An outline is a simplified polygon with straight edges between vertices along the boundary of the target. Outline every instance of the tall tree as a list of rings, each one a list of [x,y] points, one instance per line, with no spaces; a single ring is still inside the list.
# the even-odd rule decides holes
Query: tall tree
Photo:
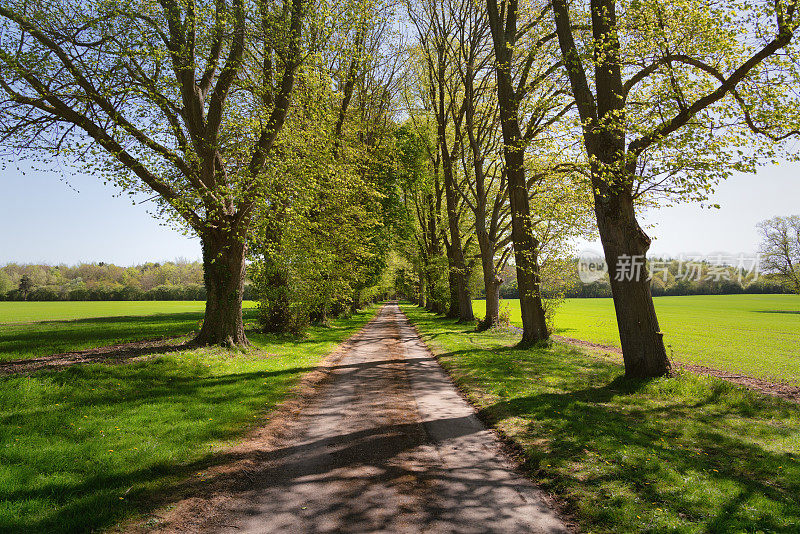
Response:
[[[670,2],[662,0],[592,0],[588,3],[551,0],[552,11],[563,63],[579,113],[584,147],[590,163],[596,218],[610,277],[627,377],[654,377],[670,373],[670,364],[653,304],[644,259],[651,241],[637,221],[636,202],[648,193],[672,194],[684,199],[698,196],[731,168],[737,168],[735,154],[742,142],[740,127],[759,103],[738,90],[746,86],[775,86],[772,79],[780,67],[775,55],[790,43],[799,23],[797,0],[776,0],[730,4],[710,0]],[[747,169],[748,161],[738,159],[738,168]],[[636,270],[627,270],[633,262],[639,262]]]
[[[473,0],[449,0],[449,8],[455,15],[453,36],[448,42],[450,57],[459,82],[452,97],[464,111],[463,121],[453,123],[457,138],[462,139],[468,149],[460,151],[463,170],[463,180],[456,184],[463,201],[472,211],[483,276],[486,314],[480,324],[480,329],[488,329],[498,324],[500,287],[504,281],[501,272],[510,258],[511,242],[507,183],[501,153],[502,139],[499,133],[499,118],[494,80],[494,52],[485,11],[480,3]]]
[[[495,53],[496,87],[504,145],[503,149],[512,218],[512,235],[523,326],[522,345],[548,339],[549,335],[541,295],[541,279],[539,269],[539,243],[532,229],[529,188],[526,172],[525,154],[532,140],[558,122],[570,110],[571,102],[565,96],[557,73],[560,66],[552,51],[552,40],[543,27],[543,9],[534,3],[515,0],[487,0],[486,5]]]
[[[80,161],[129,190],[155,193],[161,206],[193,230],[201,238],[208,299],[204,323],[195,341],[202,344],[246,345],[241,308],[245,263],[245,237],[260,190],[264,167],[287,114],[298,68],[303,58],[303,22],[310,8],[306,0],[187,0],[112,0],[98,3],[75,0],[4,0],[0,5],[3,40],[0,46],[0,87],[6,97],[0,103],[0,135],[5,146],[65,155]]]
[[[800,216],[794,215],[785,217],[775,217],[761,222],[758,226],[762,239],[759,249],[762,263],[762,269],[767,272],[776,274],[786,282],[794,287],[795,292],[800,293]]]
[[[453,85],[458,83],[449,41],[455,28],[458,14],[451,10],[449,5],[435,0],[422,0],[409,5],[408,12],[417,33],[424,80],[422,84],[427,90],[424,103],[436,122],[437,148],[443,179],[448,227],[447,252],[450,265],[451,290],[453,294],[449,315],[466,322],[474,320],[470,287],[470,269],[464,252],[465,245],[461,227],[461,216],[460,197],[457,190],[457,164],[463,144],[459,135],[453,135],[453,126],[463,121],[464,109],[454,97]]]

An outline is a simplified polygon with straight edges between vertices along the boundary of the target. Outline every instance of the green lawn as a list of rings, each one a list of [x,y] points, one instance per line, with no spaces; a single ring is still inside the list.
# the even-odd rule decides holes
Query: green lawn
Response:
[[[402,308],[417,326],[428,345],[487,420],[520,445],[527,460],[525,467],[534,480],[567,502],[584,532],[598,533],[657,532],[699,533],[718,532],[800,532],[800,406],[757,394],[721,380],[689,374],[646,382],[624,381],[622,365],[612,359],[583,353],[558,343],[549,349],[516,350],[517,336],[491,332],[475,333],[474,327],[456,324],[408,304]]]
[[[164,314],[189,313],[202,313],[205,308],[205,302],[201,301],[88,301],[66,302],[10,302],[0,301],[0,324],[13,323],[23,323],[45,321],[62,321],[91,318],[135,316],[148,316]],[[242,306],[246,309],[255,307],[256,301],[245,301]]]
[[[197,330],[203,317],[204,301],[118,301],[114,302],[0,302],[0,331],[0,361],[12,359],[30,358],[133,341],[185,335]],[[255,302],[244,302],[245,319],[254,319]]]
[[[80,365],[57,371],[44,371],[25,376],[0,376],[0,532],[87,532],[109,526],[129,516],[148,509],[148,499],[156,492],[164,491],[215,463],[218,450],[244,434],[252,425],[263,424],[264,414],[285,397],[297,380],[338,344],[375,315],[376,307],[347,319],[333,320],[330,327],[314,327],[304,340],[279,339],[255,333],[247,333],[256,348],[245,354],[221,349],[200,349],[166,354],[147,361],[122,365]]]
[[[665,342],[672,357],[677,361],[704,365],[716,368],[735,371],[758,377],[800,381],[800,295],[723,295],[707,296],[658,297],[654,299]],[[609,345],[620,346],[612,299],[567,299],[557,311],[555,320],[556,334]],[[518,300],[504,300],[511,312],[512,323],[521,326]],[[483,316],[485,312],[484,301],[474,301],[476,316]]]

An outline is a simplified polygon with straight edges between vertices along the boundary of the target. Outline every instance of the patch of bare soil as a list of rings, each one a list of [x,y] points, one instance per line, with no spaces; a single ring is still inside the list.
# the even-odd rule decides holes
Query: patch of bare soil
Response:
[[[166,338],[99,347],[80,351],[69,352],[34,358],[0,361],[0,374],[30,373],[41,370],[49,370],[62,368],[77,364],[96,363],[127,363],[134,360],[143,359],[149,356],[182,350],[188,348],[186,337]]]
[[[712,376],[743,386],[761,393],[781,398],[796,403],[800,403],[800,386],[786,382],[765,380],[738,373],[734,373],[704,366],[677,362],[672,362],[677,369],[694,373],[699,375]],[[617,347],[599,344],[573,338],[552,335],[552,337],[558,341],[581,348],[596,351],[608,352],[614,355],[622,355],[622,350]]]

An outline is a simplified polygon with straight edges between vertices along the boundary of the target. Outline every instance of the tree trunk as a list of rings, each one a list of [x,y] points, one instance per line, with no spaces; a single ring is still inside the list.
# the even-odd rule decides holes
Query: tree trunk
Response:
[[[418,306],[425,308],[425,302],[426,288],[425,283],[424,268],[420,270],[419,277],[419,283]]]
[[[205,288],[207,292],[206,308],[202,328],[193,343],[201,345],[245,346],[249,344],[244,331],[242,311],[242,304],[245,270],[245,244],[235,236],[234,232],[219,233],[212,230],[201,236],[202,242]]]
[[[480,228],[477,233],[480,250],[484,284],[485,290],[485,302],[486,314],[479,326],[479,330],[486,330],[496,326],[499,322],[499,297],[500,287],[503,280],[497,275],[494,262],[494,245],[489,238],[488,234],[485,229]]]
[[[448,255],[450,271],[451,299],[451,306],[447,317],[458,318],[459,322],[467,322],[474,321],[471,294],[469,287],[469,275],[464,255],[459,223],[458,207],[456,197],[457,193],[453,175],[452,163],[449,157],[444,158],[445,191],[450,239],[450,244],[448,248]]]
[[[501,281],[496,279],[489,281],[485,281],[486,301],[485,300],[486,311],[486,315],[480,326],[480,330],[486,330],[499,325],[499,311],[500,293]]]
[[[509,43],[508,38],[516,35],[516,19],[512,20],[511,32],[503,27],[503,23],[498,14],[496,2],[487,2],[491,23],[497,66],[496,72],[498,101],[504,145],[503,149],[512,219],[512,237],[516,266],[523,330],[520,345],[526,346],[549,338],[540,292],[540,282],[538,262],[538,242],[532,234],[530,208],[524,163],[525,144],[519,123],[519,102],[511,75],[513,42],[515,37]]]
[[[538,240],[533,236],[530,220],[530,209],[524,169],[523,152],[506,146],[505,150],[509,196],[512,213],[512,237],[515,257],[523,330],[522,338],[520,344],[524,346],[537,342],[547,340],[549,336],[540,290],[540,278],[538,262]]]
[[[459,305],[460,307],[457,274],[457,269],[454,257],[454,248],[451,244],[447,244],[446,248],[448,263],[448,287],[449,303],[446,315],[447,318],[455,319],[459,318]]]
[[[362,290],[357,288],[354,292],[353,298],[351,304],[351,309],[350,307],[351,314],[357,313],[361,306],[361,298]]]
[[[671,371],[671,364],[667,355],[654,306],[646,263],[646,255],[650,245],[650,239],[637,223],[632,197],[626,192],[619,193],[605,188],[595,198],[595,208],[600,235],[608,268],[624,360],[626,378],[648,378],[669,375]]]

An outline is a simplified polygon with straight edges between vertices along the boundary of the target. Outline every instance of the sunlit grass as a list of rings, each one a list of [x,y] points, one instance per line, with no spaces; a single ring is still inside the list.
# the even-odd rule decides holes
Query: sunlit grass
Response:
[[[742,372],[751,376],[800,381],[800,295],[716,295],[707,296],[656,297],[654,301],[669,354],[677,361],[703,365],[726,370]],[[555,317],[556,334],[607,345],[619,346],[619,338],[612,299],[568,299],[559,307]],[[519,300],[503,300],[509,308],[512,323],[521,327]],[[485,313],[485,301],[474,301],[475,314],[481,318]]]
[[[490,332],[476,333],[473,328],[445,320],[410,305],[403,307],[441,362],[479,408],[483,416],[522,447],[527,459],[526,468],[534,479],[566,501],[585,532],[800,532],[800,406],[754,393],[720,380],[687,374],[648,382],[625,382],[621,364],[557,344],[550,348],[519,350],[513,348],[518,336]]]
[[[79,319],[107,317],[140,316],[183,313],[195,313],[202,312],[205,308],[205,302],[201,301],[83,301],[61,302],[24,302],[0,301],[0,324],[13,323],[23,323],[45,321],[63,321]],[[242,306],[246,309],[255,307],[256,303],[252,301],[245,301]]]
[[[0,326],[0,361],[44,356],[69,351],[74,351],[134,341],[186,335],[198,330],[203,318],[204,303],[195,301],[125,301],[121,302],[0,302],[0,322],[8,321]],[[245,320],[254,320],[255,315],[254,302],[244,302]],[[16,319],[15,323],[8,322],[9,317]]]
[[[320,359],[374,315],[375,308],[349,318],[331,321],[331,327],[314,327],[304,340],[277,338],[250,332],[249,337],[256,347],[246,354],[222,349],[201,349],[165,354],[146,361],[122,365],[82,365],[28,376],[0,376],[0,532],[87,532],[110,525],[147,507],[149,495],[169,488],[213,461],[215,452],[263,421],[263,416],[282,400],[301,376],[319,363]]]

